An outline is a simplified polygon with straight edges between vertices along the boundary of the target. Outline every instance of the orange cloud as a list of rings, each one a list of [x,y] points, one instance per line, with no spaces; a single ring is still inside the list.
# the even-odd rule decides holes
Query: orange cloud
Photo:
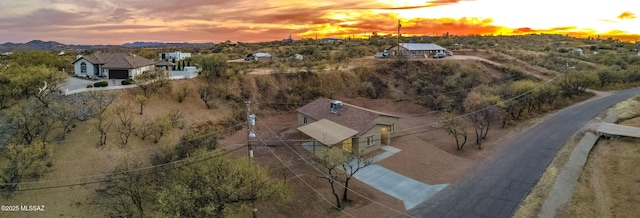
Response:
[[[431,1],[426,1],[426,5],[411,6],[393,7],[381,8],[377,8],[375,9],[386,10],[399,10],[416,9],[434,7],[448,5],[455,4],[464,1],[475,1],[473,0],[429,0]]]
[[[616,18],[623,20],[628,19],[630,20],[631,19],[635,19],[636,17],[636,15],[632,12],[628,11],[626,11],[622,13]]]
[[[189,41],[196,42],[209,41],[218,42],[227,40],[249,42],[277,40],[285,38],[291,35],[295,38],[304,37],[343,37],[370,34],[374,32],[381,34],[397,34],[397,21],[405,11],[417,12],[425,8],[452,5],[474,0],[425,0],[419,1],[397,0],[344,0],[340,1],[324,0],[283,2],[279,0],[254,1],[250,0],[130,0],[125,4],[118,1],[90,0],[22,0],[14,2],[32,10],[18,10],[11,14],[0,14],[0,43],[9,41],[24,42],[34,39],[52,40],[73,44],[118,44],[134,41]],[[528,23],[522,24],[522,28],[509,28],[495,24],[492,18],[461,17],[465,13],[461,13],[439,18],[424,18],[402,19],[401,34],[406,35],[489,35],[516,35],[536,33],[569,34],[585,37],[600,34],[604,36],[603,32],[590,31],[570,26],[537,29],[527,28]],[[616,19],[600,21],[623,23],[620,19],[624,20],[637,18],[634,13],[628,11],[623,13]],[[635,35],[625,32],[610,32],[605,34],[614,38],[634,39]],[[57,7],[47,6],[44,1],[53,2]]]
[[[526,27],[518,28],[512,30],[511,32],[514,34],[519,34],[538,33],[552,33],[550,34],[557,33],[563,33],[576,30],[576,27],[571,26],[569,27],[557,27],[546,29],[534,29]]]

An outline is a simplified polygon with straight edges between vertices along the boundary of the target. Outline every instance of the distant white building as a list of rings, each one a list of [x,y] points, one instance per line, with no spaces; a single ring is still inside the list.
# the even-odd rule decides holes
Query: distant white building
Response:
[[[289,59],[302,60],[303,60],[303,56],[300,54],[295,54],[291,56],[290,55]]]
[[[388,49],[387,49],[392,55],[396,55],[401,54],[407,57],[412,58],[426,58],[437,53],[445,52],[447,49],[440,46],[436,44],[430,43],[401,43]]]
[[[271,62],[273,61],[273,57],[270,53],[264,52],[259,52],[254,55],[256,60],[258,61],[267,62]]]
[[[584,50],[581,48],[574,48],[573,51],[574,52],[580,55],[581,56],[585,55],[584,54]]]
[[[161,60],[174,60],[172,59],[179,60],[183,60],[191,57],[191,53],[185,53],[178,51],[174,52],[166,53],[160,53],[159,56]]]

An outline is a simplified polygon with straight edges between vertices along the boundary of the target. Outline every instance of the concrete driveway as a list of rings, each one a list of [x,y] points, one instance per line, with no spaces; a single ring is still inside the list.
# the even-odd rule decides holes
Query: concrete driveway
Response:
[[[445,188],[448,184],[429,185],[418,181],[395,172],[385,168],[377,164],[373,164],[361,169],[353,176],[358,180],[376,189],[402,201],[406,210],[410,210],[426,201],[441,190]],[[400,149],[390,146],[383,146],[381,149],[386,151],[372,158],[372,162],[376,163],[400,151]],[[316,145],[314,150],[312,143],[303,143],[302,146],[307,150],[313,153],[320,154],[326,151],[327,147],[323,145]]]
[[[360,170],[354,177],[364,183],[400,200],[404,203],[405,210],[410,210],[429,199],[435,194],[447,186],[448,184],[429,185],[415,180],[385,168],[377,164],[373,164]]]
[[[121,83],[122,79],[107,80],[105,79],[92,80],[84,79],[73,77],[69,77],[65,85],[61,86],[62,90],[66,90],[70,91],[74,90],[83,89],[87,87],[87,85],[91,85],[97,82],[103,81],[107,81],[109,82],[109,86],[117,86],[121,85]]]

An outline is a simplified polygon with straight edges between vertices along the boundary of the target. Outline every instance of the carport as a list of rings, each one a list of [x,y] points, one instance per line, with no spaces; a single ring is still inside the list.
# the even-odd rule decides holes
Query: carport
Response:
[[[355,136],[359,132],[356,130],[354,130],[331,121],[326,119],[322,119],[321,120],[296,128],[309,137],[313,138],[313,150],[315,155],[315,149],[316,141],[325,146],[330,147],[337,145],[346,150],[351,151],[351,137]]]
[[[129,77],[129,73],[128,70],[109,70],[109,79],[127,79]]]

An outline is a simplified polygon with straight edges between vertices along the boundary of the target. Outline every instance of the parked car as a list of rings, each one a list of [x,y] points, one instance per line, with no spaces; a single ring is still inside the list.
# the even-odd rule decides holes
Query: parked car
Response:
[[[442,52],[440,52],[433,55],[434,60],[435,59],[443,58],[446,57],[446,54]]]
[[[252,54],[247,55],[244,59],[246,61],[252,61],[256,60],[255,56]]]
[[[453,56],[453,52],[451,51],[445,51],[445,54],[448,56]]]

